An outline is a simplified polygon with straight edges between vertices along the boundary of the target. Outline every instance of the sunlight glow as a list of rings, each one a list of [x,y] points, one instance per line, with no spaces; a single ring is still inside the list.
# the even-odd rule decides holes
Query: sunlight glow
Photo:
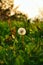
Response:
[[[28,18],[32,18],[38,15],[39,13],[39,9],[43,8],[43,0],[14,0],[14,4],[15,8],[17,6],[19,6],[18,10],[28,15]]]

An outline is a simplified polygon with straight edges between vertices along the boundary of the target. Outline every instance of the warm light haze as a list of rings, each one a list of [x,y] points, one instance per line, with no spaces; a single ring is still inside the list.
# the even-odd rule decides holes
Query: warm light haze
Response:
[[[15,8],[17,6],[19,6],[18,10],[28,15],[28,18],[32,18],[38,15],[39,15],[39,10],[43,8],[43,0],[14,0],[14,4]]]

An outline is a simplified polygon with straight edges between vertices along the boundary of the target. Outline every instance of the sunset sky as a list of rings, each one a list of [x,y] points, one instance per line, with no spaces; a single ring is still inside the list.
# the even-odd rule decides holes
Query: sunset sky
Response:
[[[32,18],[38,15],[39,14],[39,10],[43,8],[43,0],[14,0],[14,4],[15,8],[17,6],[19,6],[18,10],[28,15],[29,18]]]

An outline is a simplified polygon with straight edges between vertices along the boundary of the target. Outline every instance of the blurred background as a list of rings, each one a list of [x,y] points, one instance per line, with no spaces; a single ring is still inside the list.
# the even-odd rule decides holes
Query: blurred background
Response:
[[[43,0],[0,0],[0,65],[43,65]]]

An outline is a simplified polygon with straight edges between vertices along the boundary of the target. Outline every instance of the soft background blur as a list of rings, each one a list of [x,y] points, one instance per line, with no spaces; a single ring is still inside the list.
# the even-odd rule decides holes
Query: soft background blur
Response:
[[[43,8],[43,0],[14,0],[14,6],[19,6],[18,10],[28,15],[28,18],[33,18],[38,15],[39,16],[40,15],[41,17],[40,13],[40,9],[42,12]]]
[[[43,1],[41,0],[37,0],[39,1],[35,0],[15,0],[15,2],[12,1],[14,0],[0,0],[0,5],[1,3],[0,8],[0,65],[43,65],[43,19],[42,21],[43,17],[43,4],[42,5]],[[42,17],[42,18],[40,21],[39,17]],[[31,19],[35,18],[34,19],[34,20]],[[13,5],[14,2],[14,7]],[[26,13],[27,15],[25,15]],[[28,19],[27,16],[28,15]],[[20,11],[17,11],[18,10]]]

